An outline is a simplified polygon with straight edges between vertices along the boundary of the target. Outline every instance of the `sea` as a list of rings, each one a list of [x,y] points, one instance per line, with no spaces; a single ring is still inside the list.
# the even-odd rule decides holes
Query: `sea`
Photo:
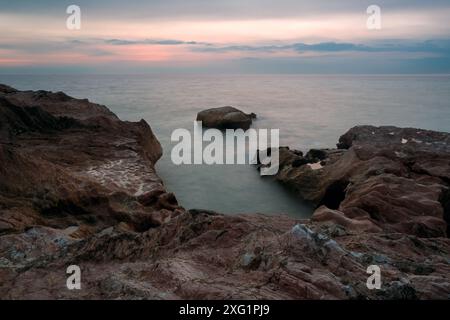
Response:
[[[280,130],[280,145],[306,151],[312,148],[333,148],[342,134],[352,127],[358,125],[391,125],[450,132],[450,75],[271,75],[150,74],[146,75],[0,75],[0,82],[22,90],[39,90],[62,91],[76,98],[87,98],[93,102],[106,105],[123,120],[132,121],[147,120],[163,147],[165,153],[156,166],[157,171],[169,191],[174,192],[180,204],[188,209],[206,209],[228,214],[246,213],[285,214],[299,218],[309,218],[314,206],[301,199],[276,181],[273,177],[262,177],[253,165],[175,165],[171,159],[171,150],[178,142],[171,142],[171,134],[175,129],[184,128],[192,131],[196,114],[203,109],[232,105],[248,113],[253,112],[258,115],[253,128]]]

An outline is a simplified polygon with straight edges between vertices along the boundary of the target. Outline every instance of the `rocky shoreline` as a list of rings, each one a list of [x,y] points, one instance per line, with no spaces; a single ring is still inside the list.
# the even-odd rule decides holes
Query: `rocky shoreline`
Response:
[[[19,91],[0,84],[0,299],[404,299],[450,299],[450,251],[449,226],[450,204],[450,134],[409,128],[363,126],[352,128],[340,138],[337,150],[312,150],[307,154],[285,148],[280,148],[280,170],[276,179],[318,206],[311,220],[298,220],[285,216],[243,215],[229,216],[203,210],[186,210],[178,205],[174,195],[166,191],[153,166],[162,155],[161,147],[145,120],[136,123],[121,121],[104,106],[46,91]],[[82,290],[68,290],[66,286],[66,268],[74,263],[82,269]],[[370,291],[366,285],[368,265],[380,265],[382,273],[382,289]]]

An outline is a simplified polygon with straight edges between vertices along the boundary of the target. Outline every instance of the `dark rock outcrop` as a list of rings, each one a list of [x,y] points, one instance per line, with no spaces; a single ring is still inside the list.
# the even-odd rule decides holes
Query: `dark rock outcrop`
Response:
[[[143,204],[137,199],[156,189],[163,190],[158,199],[164,198],[165,192],[161,181],[154,171],[154,164],[162,154],[161,146],[145,121],[136,123],[122,122],[105,107],[69,97],[62,93],[38,92],[21,92],[2,86],[0,90],[0,185],[1,221],[0,233],[21,233],[37,225],[48,227],[66,228],[76,226],[94,233],[103,229],[123,222],[131,229],[142,229],[159,223],[154,217],[161,206]]]
[[[444,194],[448,193],[450,178],[450,134],[409,128],[360,126],[350,130],[340,138],[338,146],[344,149],[311,151],[304,158],[287,149],[280,149],[281,167],[277,179],[293,189],[304,198],[326,207],[315,212],[313,220],[330,220],[341,221],[370,224],[370,230],[380,230],[403,233],[423,237],[445,237],[447,233],[447,225],[445,220],[446,204]],[[308,163],[299,165],[303,161]]]
[[[247,114],[235,108],[230,106],[215,108],[204,110],[198,113],[197,117],[197,121],[203,121],[203,126],[212,128],[223,129],[242,129],[247,130],[251,125],[253,120],[257,116],[253,113]]]

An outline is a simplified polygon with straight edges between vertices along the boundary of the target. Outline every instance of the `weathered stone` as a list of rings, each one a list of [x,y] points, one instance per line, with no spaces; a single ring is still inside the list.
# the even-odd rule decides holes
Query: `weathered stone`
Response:
[[[253,113],[247,114],[231,106],[215,108],[204,110],[198,113],[197,117],[197,121],[203,121],[203,126],[212,128],[223,129],[242,129],[247,130],[252,123],[252,120],[257,116]]]

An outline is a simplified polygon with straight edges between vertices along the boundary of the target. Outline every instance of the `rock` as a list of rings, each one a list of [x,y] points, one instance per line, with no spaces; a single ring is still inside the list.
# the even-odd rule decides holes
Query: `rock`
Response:
[[[22,232],[28,228],[37,225],[64,229],[71,226],[86,227],[97,231],[122,222],[128,223],[134,228],[141,230],[152,224],[151,214],[157,215],[161,208],[175,208],[173,197],[164,196],[165,190],[154,169],[154,164],[162,154],[161,146],[145,121],[134,123],[121,121],[105,107],[84,100],[74,99],[62,93],[20,91],[0,85],[0,157],[2,164],[0,171],[0,190],[1,208],[0,233]],[[160,203],[140,203],[138,196],[152,190],[159,190]]]
[[[254,270],[258,268],[260,266],[262,258],[261,257],[259,254],[249,253],[245,253],[242,257],[241,262],[241,266],[245,269]]]
[[[365,219],[352,219],[347,217],[341,212],[336,210],[332,210],[324,206],[320,206],[314,213],[312,217],[312,221],[321,222],[328,222],[334,225],[339,225],[343,227],[348,231],[359,232],[380,232],[383,230],[379,227],[368,217]]]
[[[251,126],[253,118],[256,118],[256,114],[252,113],[251,114],[247,114],[231,106],[215,108],[204,110],[198,113],[197,117],[197,121],[203,121],[203,126],[212,128],[223,129],[242,129],[247,130]]]
[[[305,157],[308,160],[313,162],[317,162],[323,160],[327,158],[327,150],[314,149],[310,149],[312,150],[309,150]]]
[[[161,186],[157,188],[155,188],[155,189],[143,194],[139,196],[138,195],[138,200],[141,204],[145,206],[149,206],[155,204],[159,199],[159,197],[165,193],[165,189]]]
[[[12,93],[17,92],[17,90],[11,87],[4,84],[0,84],[0,93]]]
[[[313,217],[315,221],[326,221],[337,223],[359,232],[378,232],[382,230],[405,233],[422,237],[446,237],[448,227],[448,203],[446,194],[449,187],[450,165],[450,134],[409,128],[360,126],[353,128],[340,138],[339,146],[347,150],[311,150],[304,158],[300,158],[289,149],[280,149],[280,169],[276,178],[299,194],[303,198],[325,206],[317,210]],[[305,166],[304,161],[309,163],[310,159],[320,159],[320,170],[314,170],[313,165]]]
[[[390,283],[387,289],[383,290],[378,294],[384,298],[382,299],[395,300],[417,300],[418,298],[416,292],[416,290],[411,285],[407,283],[403,283],[400,281],[395,281],[391,283]]]
[[[295,168],[302,166],[309,163],[307,159],[300,157],[295,159],[292,162],[292,167]]]

